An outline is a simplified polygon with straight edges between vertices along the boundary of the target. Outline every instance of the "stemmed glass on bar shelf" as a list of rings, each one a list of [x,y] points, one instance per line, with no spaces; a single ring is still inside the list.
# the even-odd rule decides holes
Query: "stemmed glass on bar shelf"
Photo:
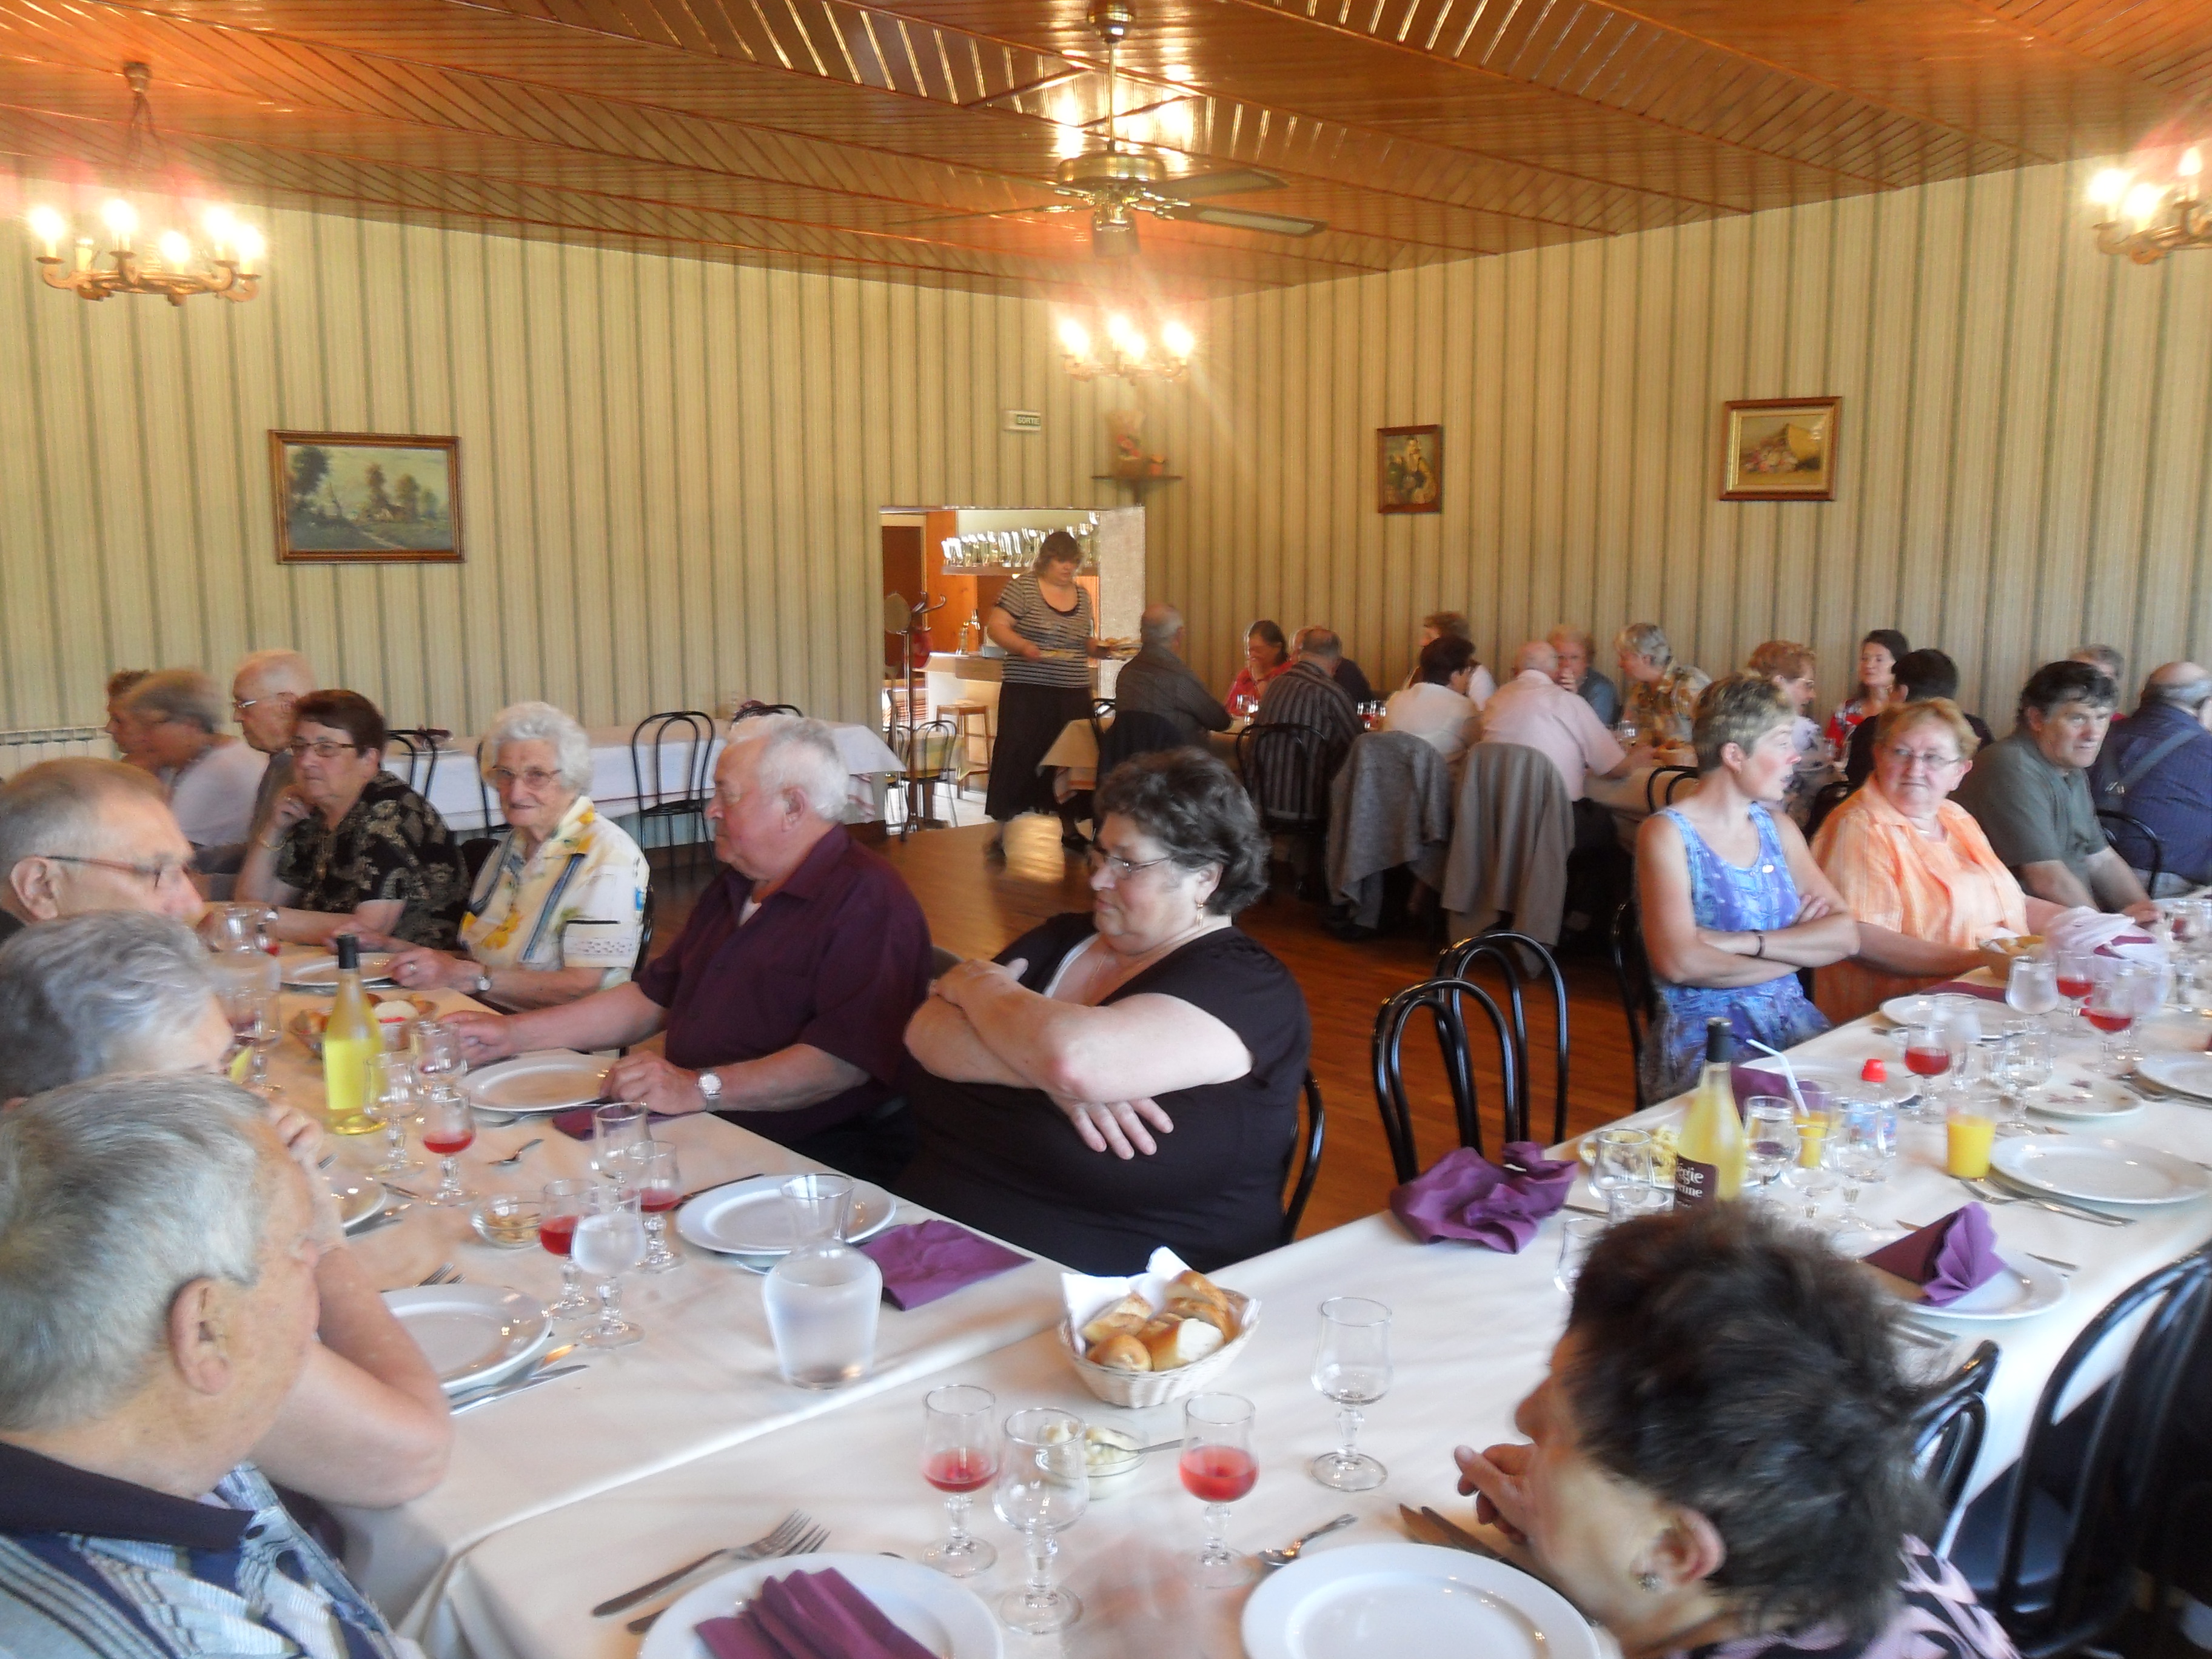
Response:
[[[1079,1520],[1089,1502],[1085,1424],[1069,1412],[1038,1407],[1013,1413],[1006,1421],[1003,1457],[993,1498],[994,1509],[1003,1522],[1023,1534],[1030,1570],[1025,1585],[1001,1598],[1000,1615],[1010,1626],[1032,1635],[1048,1635],[1075,1623],[1082,1614],[1081,1601],[1069,1589],[1054,1584],[1052,1561],[1058,1550],[1054,1534]]]
[[[682,1200],[682,1186],[678,1151],[672,1144],[649,1139],[641,1141],[632,1149],[633,1182],[638,1193],[649,1247],[638,1271],[649,1273],[665,1273],[683,1266],[683,1258],[671,1250],[666,1238],[667,1216]]]
[[[921,1560],[948,1576],[963,1579],[990,1567],[997,1559],[996,1547],[967,1531],[966,1518],[975,1492],[989,1486],[1000,1474],[1000,1462],[995,1398],[990,1391],[976,1386],[957,1384],[933,1389],[924,1398],[923,1474],[928,1484],[944,1494],[948,1528],[946,1539],[923,1550]]]
[[[1320,1306],[1321,1330],[1310,1379],[1316,1389],[1339,1406],[1340,1448],[1313,1459],[1310,1471],[1319,1483],[1341,1492],[1371,1490],[1387,1480],[1387,1469],[1377,1459],[1357,1449],[1357,1437],[1364,1419],[1362,1408],[1384,1397],[1393,1376],[1389,1343],[1391,1310],[1377,1300],[1340,1296],[1325,1300]]]
[[[593,1311],[593,1304],[580,1286],[580,1268],[572,1254],[573,1237],[584,1212],[584,1196],[592,1183],[585,1179],[562,1179],[545,1183],[542,1189],[542,1209],[538,1237],[542,1249],[561,1259],[562,1282],[561,1295],[543,1310],[550,1319],[581,1317]]]
[[[582,1211],[571,1242],[570,1253],[580,1269],[600,1280],[596,1289],[600,1308],[599,1322],[580,1333],[578,1340],[594,1348],[617,1348],[635,1343],[642,1335],[641,1328],[622,1317],[619,1306],[620,1276],[640,1263],[646,1248],[638,1190],[602,1181],[591,1183],[581,1196]]]
[[[368,1091],[371,1111],[384,1122],[386,1156],[368,1172],[380,1178],[411,1174],[426,1167],[410,1155],[407,1139],[408,1126],[416,1117],[422,1103],[422,1087],[409,1056],[381,1052],[368,1057]]]
[[[469,1101],[457,1088],[440,1085],[430,1089],[422,1109],[423,1147],[441,1158],[441,1183],[427,1201],[435,1206],[451,1207],[473,1202],[478,1194],[461,1184],[458,1167],[458,1155],[474,1143],[475,1127]]]
[[[1184,1401],[1184,1434],[1178,1473],[1185,1489],[1205,1503],[1206,1544],[1191,1563],[1191,1580],[1200,1588],[1232,1588],[1249,1581],[1255,1569],[1250,1558],[1231,1550],[1225,1539],[1229,1504],[1248,1495],[1256,1480],[1257,1467],[1254,1442],[1254,1407],[1250,1400],[1228,1394],[1198,1394]]]

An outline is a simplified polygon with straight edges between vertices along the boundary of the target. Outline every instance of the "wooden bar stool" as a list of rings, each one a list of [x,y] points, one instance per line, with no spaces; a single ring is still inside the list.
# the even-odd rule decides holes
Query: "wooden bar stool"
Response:
[[[975,700],[964,700],[939,705],[938,716],[952,720],[957,734],[957,747],[962,757],[956,788],[964,789],[970,777],[988,775],[994,743],[988,704]],[[981,765],[974,763],[975,742],[980,740],[982,759]]]

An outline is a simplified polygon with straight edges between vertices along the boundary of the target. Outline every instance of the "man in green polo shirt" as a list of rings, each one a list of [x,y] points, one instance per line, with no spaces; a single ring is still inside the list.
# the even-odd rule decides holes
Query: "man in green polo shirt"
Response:
[[[2092,907],[2148,919],[2154,908],[2134,872],[2105,840],[2091,798],[2087,771],[2100,748],[2118,698],[2115,684],[2099,667],[2069,659],[2044,665],[2030,678],[2021,695],[2016,726],[2006,738],[1980,750],[1956,798],[1977,819],[1994,849],[2029,892],[2058,905]]]

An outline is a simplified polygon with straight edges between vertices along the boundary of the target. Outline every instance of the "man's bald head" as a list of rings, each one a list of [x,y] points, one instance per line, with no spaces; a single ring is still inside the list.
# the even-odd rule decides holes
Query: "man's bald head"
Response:
[[[253,652],[240,661],[232,681],[233,708],[250,746],[271,755],[284,748],[293,735],[294,708],[299,698],[319,689],[316,677],[306,656],[291,649],[272,648]]]
[[[1550,678],[1557,674],[1559,665],[1558,653],[1553,646],[1544,641],[1528,641],[1521,645],[1516,651],[1514,660],[1514,671],[1516,674],[1533,670]]]
[[[1142,612],[1139,623],[1141,641],[1145,646],[1171,649],[1184,630],[1184,619],[1176,607],[1164,603],[1149,606]]]
[[[2177,661],[2160,665],[2145,681],[2140,704],[2146,708],[2158,704],[2171,705],[2197,715],[2212,699],[2212,672],[2191,661]]]
[[[74,757],[46,762],[27,769],[0,787],[0,907],[28,921],[109,909],[138,909],[196,920],[203,906],[185,871],[192,854],[154,777],[137,768],[103,759]]]

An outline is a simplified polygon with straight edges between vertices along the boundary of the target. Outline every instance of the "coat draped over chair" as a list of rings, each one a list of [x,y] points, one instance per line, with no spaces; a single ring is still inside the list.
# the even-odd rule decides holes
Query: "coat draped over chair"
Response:
[[[1486,931],[1510,915],[1511,927],[1549,945],[1559,939],[1565,905],[1568,860],[1574,841],[1572,811],[1559,768],[1545,753],[1527,745],[1484,741],[1469,750],[1460,785],[1442,894],[1452,938],[1462,939]]]
[[[1451,832],[1450,772],[1435,747],[1424,738],[1409,733],[1375,732],[1355,738],[1331,785],[1328,842],[1328,879],[1332,898],[1354,907],[1353,922],[1371,928],[1380,921],[1385,871],[1405,865],[1431,888],[1441,888]]]

